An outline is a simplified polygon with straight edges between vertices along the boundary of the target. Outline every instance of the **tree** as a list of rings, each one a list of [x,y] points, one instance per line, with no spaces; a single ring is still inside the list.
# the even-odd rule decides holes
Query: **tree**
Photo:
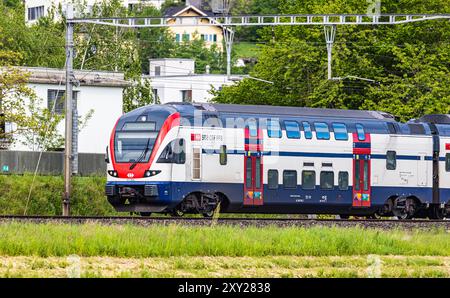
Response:
[[[342,80],[329,81],[326,77],[327,64],[323,28],[300,26],[282,26],[260,30],[264,44],[258,63],[251,73],[252,76],[274,82],[272,84],[246,79],[238,84],[214,92],[216,102],[304,106],[351,109],[369,109],[389,112],[404,121],[429,113],[450,113],[450,48],[449,37],[450,24],[446,21],[429,21],[424,22],[390,26],[338,26],[333,55],[333,72],[336,77],[356,76],[373,80],[373,82],[349,78]],[[312,0],[300,1],[279,0],[279,11],[284,14],[333,13],[366,13],[367,2],[354,0],[344,1]],[[383,2],[382,13],[415,13],[450,12],[450,3],[442,0],[428,1],[426,7],[418,2],[388,0]]]

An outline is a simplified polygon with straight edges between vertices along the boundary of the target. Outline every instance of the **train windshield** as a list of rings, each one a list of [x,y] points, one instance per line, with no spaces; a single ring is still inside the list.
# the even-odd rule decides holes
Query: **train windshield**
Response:
[[[132,163],[137,162],[144,163],[148,162],[158,133],[157,132],[141,131],[119,131],[121,132],[116,132],[115,137],[114,156],[116,162],[128,163]]]

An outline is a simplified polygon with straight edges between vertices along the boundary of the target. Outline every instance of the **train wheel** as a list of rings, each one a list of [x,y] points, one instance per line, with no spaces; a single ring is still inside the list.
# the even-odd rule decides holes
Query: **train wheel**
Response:
[[[140,215],[143,217],[150,217],[151,216],[151,212],[140,212]]]
[[[184,212],[183,211],[179,209],[175,209],[171,214],[172,217],[180,217],[184,216]]]
[[[118,196],[107,196],[107,199],[110,204],[114,206],[121,205],[123,205],[125,203],[125,199],[123,199]]]
[[[213,210],[206,212],[202,213],[203,217],[208,218],[212,218],[214,215],[214,210]]]
[[[413,218],[417,210],[416,201],[412,198],[399,197],[395,199],[393,209],[392,211],[394,215],[395,216],[400,220],[411,219]]]
[[[437,208],[434,208],[430,210],[429,217],[431,219],[439,220],[443,220],[447,215],[445,211],[441,209]]]

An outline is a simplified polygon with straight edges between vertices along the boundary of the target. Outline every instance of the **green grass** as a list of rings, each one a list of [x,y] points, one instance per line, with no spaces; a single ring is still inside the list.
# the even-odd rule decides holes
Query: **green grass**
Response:
[[[258,44],[245,42],[234,43],[233,47],[236,57],[241,58],[257,58],[259,55],[261,50]]]
[[[371,267],[370,258],[364,256],[320,257],[275,256],[263,257],[159,257],[145,258],[73,257],[69,258],[63,257],[0,257],[0,277],[74,277],[78,276],[83,277],[450,277],[449,267],[450,257],[394,256],[379,256],[379,267],[375,268]]]
[[[407,232],[398,230],[390,232],[357,228],[327,228],[323,227],[305,228],[282,228],[272,227],[258,228],[254,227],[240,228],[223,226],[205,227],[190,227],[173,225],[144,227],[132,225],[116,225],[82,224],[84,225],[3,223],[0,227],[0,256],[38,256],[42,257],[76,255],[88,257],[95,256],[105,256],[131,258],[185,256],[224,256],[237,257],[250,256],[254,257],[271,256],[351,256],[375,254],[379,255],[450,256],[450,234],[444,230]]]
[[[106,182],[106,177],[91,176],[93,177],[74,177],[72,186],[73,191],[71,205],[71,211],[73,215],[106,215],[117,214],[108,203],[104,194],[104,186]],[[30,198],[27,210],[27,214],[32,215],[60,215],[62,194],[64,187],[64,181],[62,176],[36,176],[34,186]],[[24,212],[33,177],[30,173],[23,175],[0,175],[0,214],[23,214]]]

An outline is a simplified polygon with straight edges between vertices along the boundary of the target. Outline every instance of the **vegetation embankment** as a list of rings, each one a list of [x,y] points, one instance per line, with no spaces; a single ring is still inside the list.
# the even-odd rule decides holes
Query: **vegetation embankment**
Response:
[[[156,226],[148,227],[87,224],[83,225],[72,225],[3,223],[0,227],[0,276],[67,276],[74,265],[79,266],[80,276],[143,276],[153,277],[194,276],[198,277],[229,276],[233,277],[264,276],[287,277],[299,276],[310,277],[409,276],[450,277],[450,234],[443,230],[406,232],[398,231],[365,230],[360,228],[278,228],[274,227],[237,229],[233,227],[216,226],[211,227]]]
[[[27,215],[58,215],[62,214],[61,207],[62,192],[64,188],[64,181],[62,176],[36,176],[33,184],[33,175],[31,174],[23,175],[0,175],[0,214],[15,215],[23,215],[28,202]],[[108,215],[117,214],[107,201],[104,193],[105,177],[95,176],[89,177],[74,177],[72,186],[71,215]],[[31,194],[29,197],[30,187],[33,185]]]

